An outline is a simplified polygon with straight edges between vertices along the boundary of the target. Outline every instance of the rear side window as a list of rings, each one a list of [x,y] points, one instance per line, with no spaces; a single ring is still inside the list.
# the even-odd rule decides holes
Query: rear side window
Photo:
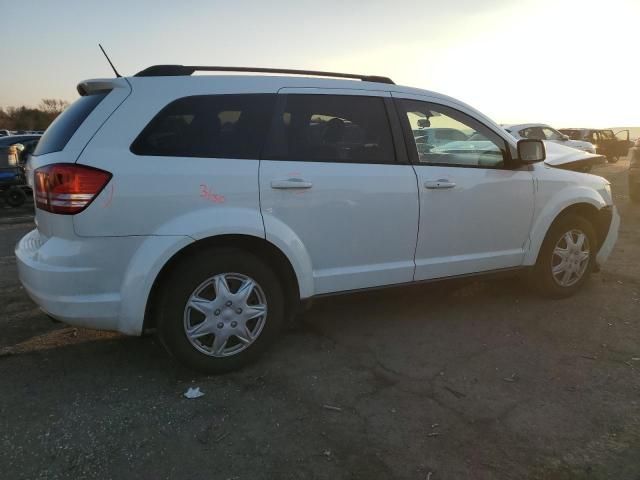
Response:
[[[286,98],[284,110],[278,114],[265,150],[264,158],[279,160],[335,162],[352,163],[390,163],[395,161],[394,147],[383,98],[363,96],[288,94]]]
[[[232,95],[208,95],[184,97],[169,104],[154,117],[132,144],[131,151],[136,155],[193,157],[258,159],[266,137],[275,104],[275,94],[234,94]]]
[[[81,97],[60,114],[48,128],[41,138],[33,155],[39,155],[46,154],[63,150],[66,145],[78,128],[102,100],[110,93],[107,91]]]

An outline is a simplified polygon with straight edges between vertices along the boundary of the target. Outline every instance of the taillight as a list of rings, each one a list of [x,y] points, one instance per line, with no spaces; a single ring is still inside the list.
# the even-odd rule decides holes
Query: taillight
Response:
[[[35,200],[37,208],[50,212],[60,214],[77,214],[87,207],[108,183],[112,176],[109,172],[86,166],[74,164],[52,164],[34,170],[34,178]]]

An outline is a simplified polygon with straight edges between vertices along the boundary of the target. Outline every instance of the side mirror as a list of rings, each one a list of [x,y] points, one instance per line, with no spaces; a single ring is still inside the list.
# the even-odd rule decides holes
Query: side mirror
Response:
[[[544,161],[546,157],[546,152],[544,144],[541,140],[531,139],[523,139],[518,141],[517,146],[518,156],[521,162],[526,163],[534,163]]]

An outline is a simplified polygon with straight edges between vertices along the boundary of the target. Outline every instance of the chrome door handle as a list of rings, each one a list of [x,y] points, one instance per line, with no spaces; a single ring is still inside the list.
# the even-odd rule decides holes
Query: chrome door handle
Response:
[[[313,184],[301,178],[286,178],[288,179],[271,180],[271,188],[276,189],[307,189],[311,188]]]
[[[430,189],[450,189],[455,187],[457,183],[452,182],[447,179],[440,179],[436,180],[427,180],[424,184],[425,188]]]

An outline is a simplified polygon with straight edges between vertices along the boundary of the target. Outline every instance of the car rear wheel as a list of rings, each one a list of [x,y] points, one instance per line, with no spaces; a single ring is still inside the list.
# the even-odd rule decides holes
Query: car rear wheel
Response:
[[[5,197],[6,203],[10,206],[15,208],[19,207],[25,203],[27,197],[23,190],[17,187],[10,187],[5,193]]]
[[[282,288],[277,277],[266,264],[250,253],[233,249],[216,249],[202,251],[183,260],[169,275],[169,279],[163,286],[159,308],[158,333],[164,346],[181,361],[190,367],[206,373],[221,373],[238,369],[257,359],[275,338],[282,325],[284,316],[284,300]]]
[[[558,219],[549,230],[539,253],[537,262],[533,271],[534,284],[543,295],[555,298],[562,298],[570,296],[577,292],[587,280],[591,272],[596,253],[596,237],[592,225],[582,217],[571,214]]]

